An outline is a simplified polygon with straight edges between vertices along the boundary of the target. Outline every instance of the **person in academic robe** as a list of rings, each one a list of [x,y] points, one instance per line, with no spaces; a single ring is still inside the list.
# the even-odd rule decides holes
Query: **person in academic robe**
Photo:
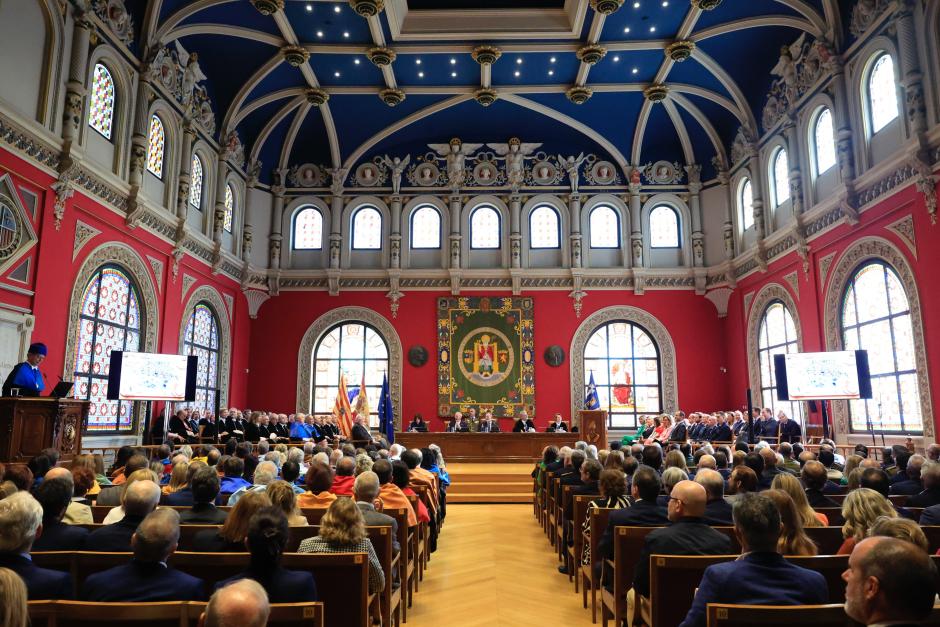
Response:
[[[485,433],[496,433],[500,432],[499,422],[493,419],[492,412],[488,411],[484,413],[483,419],[479,425],[478,432]]]
[[[218,428],[218,423],[215,417],[211,412],[207,412],[198,422],[199,430],[198,432],[200,437],[216,441],[217,437],[219,433]]]
[[[168,438],[180,443],[196,443],[198,439],[197,433],[193,431],[186,414],[186,410],[179,410],[175,415],[171,417],[169,424],[169,429],[167,435]]]
[[[198,435],[200,431],[199,426],[202,417],[200,411],[197,409],[193,409],[188,413],[187,417],[187,421],[189,426],[193,433]]]
[[[245,440],[251,442],[258,442],[261,437],[261,412],[256,411],[251,413],[250,419],[245,429]]]
[[[270,414],[262,413],[260,417],[258,425],[260,438],[261,439],[272,441],[276,439],[273,428],[271,424],[271,419]]]
[[[408,427],[407,431],[412,432],[427,432],[428,430],[427,425],[423,418],[421,414],[415,414],[414,418],[413,418]]]
[[[549,424],[548,429],[547,427],[546,432],[553,433],[565,433],[570,432],[567,423],[563,421],[561,413],[555,413],[553,422]]]
[[[245,441],[245,433],[244,435],[245,426],[238,410],[231,410],[229,416],[226,421],[226,426],[225,428],[229,435],[229,438],[234,438],[239,442]]]
[[[516,433],[523,432],[535,431],[535,426],[533,421],[528,417],[527,413],[524,409],[519,415],[519,417],[515,423],[512,431]]]
[[[275,426],[275,433],[280,441],[282,439],[286,440],[290,438],[290,427],[287,414],[279,414],[277,423]]]
[[[230,436],[228,429],[228,420],[230,413],[227,408],[221,408],[218,416],[215,421],[217,434],[216,435],[216,441],[221,442],[227,441]]]
[[[39,396],[45,387],[44,381],[39,366],[47,355],[47,346],[42,343],[32,343],[28,349],[26,361],[17,364],[9,374],[3,385],[2,394],[6,398],[15,394],[19,396]]]

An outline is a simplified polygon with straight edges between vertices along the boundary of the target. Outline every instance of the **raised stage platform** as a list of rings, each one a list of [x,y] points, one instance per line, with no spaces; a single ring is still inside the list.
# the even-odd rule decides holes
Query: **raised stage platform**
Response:
[[[447,462],[447,470],[452,480],[446,496],[448,504],[461,503],[531,503],[533,479],[530,474],[533,468],[533,463],[455,463]]]
[[[462,433],[433,432],[423,433],[405,432],[395,434],[395,442],[410,448],[423,448],[433,443],[440,446],[447,462],[514,463],[530,463],[541,458],[542,451],[546,446],[553,445],[558,447],[571,446],[579,439],[579,434],[553,433]]]

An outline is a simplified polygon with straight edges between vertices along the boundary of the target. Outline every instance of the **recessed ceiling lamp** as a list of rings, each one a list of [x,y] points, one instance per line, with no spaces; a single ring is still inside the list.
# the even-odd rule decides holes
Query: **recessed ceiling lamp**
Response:
[[[517,64],[521,64],[523,63],[523,59],[520,57],[521,58],[517,58],[516,61]]]
[[[518,71],[515,71],[514,74],[515,77],[518,77],[522,74]]]
[[[632,74],[637,74],[638,72],[638,68],[634,67],[632,70]]]
[[[554,63],[556,62],[556,58],[555,57],[551,57],[550,59],[550,63]]]
[[[308,3],[306,6],[306,11],[308,12],[312,12],[313,10],[313,5]]]
[[[335,71],[334,74],[334,76],[338,78],[339,76],[340,78],[341,74],[339,71]]]
[[[554,75],[554,71],[553,70],[549,70],[548,73],[549,76],[553,76]]]
[[[652,34],[653,33],[656,31],[656,26],[650,26],[649,30]]]
[[[457,72],[451,72],[451,76],[452,78],[456,78],[457,76]]]
[[[633,8],[635,9],[639,9],[641,5],[642,4],[638,1],[633,3]]]
[[[341,8],[339,5],[335,5],[334,7],[334,11],[335,13],[339,13],[341,12]]]
[[[424,77],[424,73],[422,72],[418,72],[418,76],[419,78],[423,78]]]
[[[420,58],[418,60],[417,58],[415,62],[416,64],[417,65],[421,65],[422,62]]]
[[[624,33],[630,33],[631,30],[629,26],[628,26],[624,28]]]
[[[350,35],[348,31],[344,31],[343,33],[343,37],[345,38],[349,38]]]
[[[358,58],[353,60],[355,65],[359,65],[360,64],[360,60]]]
[[[323,31],[318,31],[317,30],[316,35],[318,38],[322,38],[324,35]]]
[[[450,64],[453,65],[457,64],[456,63],[456,59],[455,58],[451,58],[450,60]]]
[[[619,62],[620,58],[619,56],[614,56],[613,59],[614,62]]]

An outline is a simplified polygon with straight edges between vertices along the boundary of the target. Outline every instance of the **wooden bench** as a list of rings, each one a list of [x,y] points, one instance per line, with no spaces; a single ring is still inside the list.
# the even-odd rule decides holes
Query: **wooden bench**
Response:
[[[750,627],[757,625],[772,627],[780,627],[796,625],[803,627],[843,627],[856,624],[847,617],[842,604],[817,605],[813,606],[765,606],[743,605],[709,604],[707,608],[707,627]],[[925,624],[940,624],[940,606],[935,606]]]
[[[841,526],[829,526],[827,527],[809,527],[804,529],[807,535],[817,546],[819,555],[832,555],[836,554],[844,540]]]
[[[192,602],[130,603],[95,603],[75,601],[29,601],[28,606],[31,627],[94,627],[98,625],[114,623],[136,627],[197,627],[201,614],[205,611],[206,603]],[[317,603],[272,604],[268,625],[277,625],[307,627],[324,627],[324,603]]]
[[[575,592],[579,592],[580,578],[578,574],[580,570],[581,557],[583,553],[583,535],[582,531],[589,504],[601,496],[597,495],[577,495],[573,497],[572,506],[573,515],[569,525],[569,537],[571,541],[571,546],[566,547],[566,564],[569,581],[574,580]]]
[[[199,533],[205,530],[212,530],[217,531],[221,529],[221,525],[189,525],[185,524],[179,526],[180,532],[180,536],[178,544],[178,550],[183,551],[193,551],[193,541],[195,536]],[[319,531],[319,527],[315,526],[304,526],[302,527],[290,527],[289,532],[289,537],[286,552],[292,552],[296,551],[302,541],[307,538],[315,536]],[[77,525],[93,531],[107,525],[101,524],[83,524]]]
[[[413,595],[414,560],[409,541],[410,534],[408,524],[408,513],[406,508],[385,508],[381,512],[396,519],[397,525],[398,541],[400,546],[400,550],[397,563],[400,584],[401,604],[401,622],[407,622],[407,609],[411,606]]]
[[[597,624],[597,592],[600,585],[600,563],[604,559],[597,554],[600,539],[607,527],[610,513],[617,510],[610,508],[594,508],[590,510],[590,546],[591,564],[580,565],[580,555],[578,555],[578,568],[582,586],[583,607],[587,608],[587,594],[590,589],[591,599],[592,623]]]

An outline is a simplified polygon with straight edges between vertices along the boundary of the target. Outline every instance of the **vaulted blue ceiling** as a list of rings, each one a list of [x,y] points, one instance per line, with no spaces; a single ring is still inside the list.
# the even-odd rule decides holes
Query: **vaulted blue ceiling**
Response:
[[[757,120],[782,47],[805,33],[834,42],[838,49],[850,0],[724,0],[713,10],[701,11],[688,0],[628,0],[610,16],[595,13],[588,0],[385,0],[386,9],[368,20],[356,14],[347,2],[284,0],[282,9],[267,17],[247,0],[153,0],[128,4],[139,23],[137,49],[148,50],[156,39],[169,46],[176,39],[188,52],[196,52],[216,112],[220,135],[237,129],[250,159],[262,161],[262,182],[268,182],[273,169],[311,162],[327,167],[350,166],[379,154],[424,154],[428,143],[443,143],[456,136],[468,142],[504,142],[511,136],[539,143],[548,154],[589,152],[624,165],[660,160],[703,163],[705,177],[713,176],[712,157],[725,155],[739,126]],[[454,35],[463,19],[484,14],[497,17],[502,10],[545,12],[570,17],[568,32],[528,31]],[[392,23],[407,10],[410,17],[445,15],[441,32],[410,33]],[[487,74],[470,54],[479,44],[495,44],[503,53]],[[398,58],[385,70],[372,64],[366,51],[376,45],[394,49]],[[695,42],[692,58],[676,63],[663,51],[676,39]],[[287,45],[302,45],[311,55],[300,68],[287,64],[280,50]],[[603,47],[607,54],[594,65],[583,64],[576,56],[578,48],[592,43]],[[647,103],[643,89],[656,82],[668,86],[669,94],[662,104]],[[500,99],[488,108],[475,103],[472,93],[484,86],[495,89]],[[564,92],[576,84],[593,90],[593,96],[580,106],[569,101]],[[308,104],[304,89],[322,87],[331,97],[323,107]],[[385,88],[401,89],[406,99],[395,107],[386,106],[378,95]]]

